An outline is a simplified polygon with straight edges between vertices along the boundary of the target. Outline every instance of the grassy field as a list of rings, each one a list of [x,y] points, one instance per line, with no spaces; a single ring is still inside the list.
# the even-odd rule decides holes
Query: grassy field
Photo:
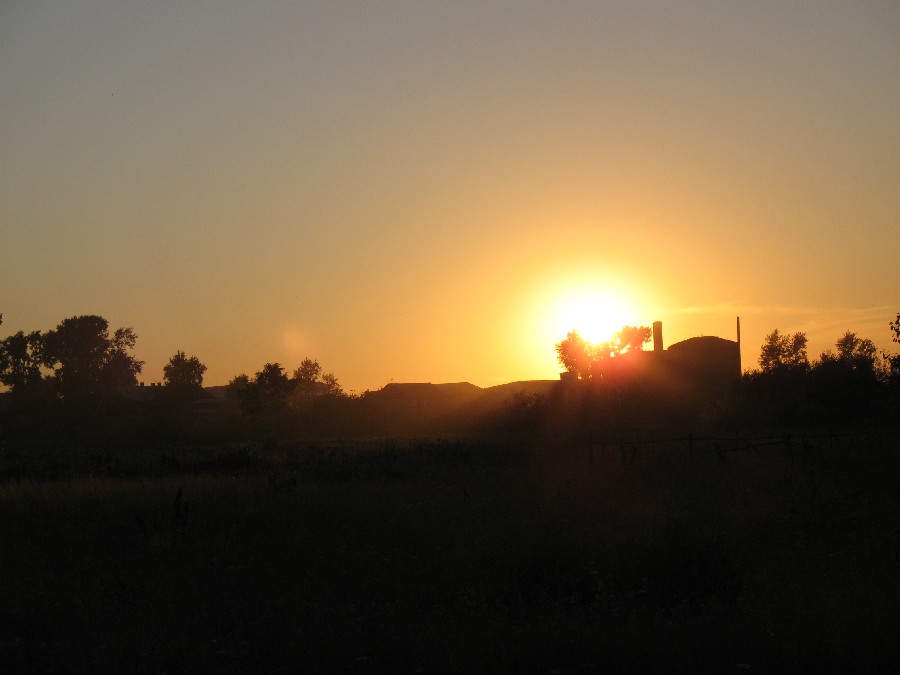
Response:
[[[869,428],[833,435],[814,430],[771,439],[615,439],[608,442],[522,436],[131,449],[98,452],[45,450],[24,456],[4,450],[0,467],[0,672],[21,672],[525,672],[676,671],[729,672],[888,670],[900,656],[900,527],[898,430]]]

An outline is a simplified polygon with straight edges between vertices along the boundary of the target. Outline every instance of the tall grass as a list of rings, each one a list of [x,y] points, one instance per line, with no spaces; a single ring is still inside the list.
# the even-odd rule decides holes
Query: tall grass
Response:
[[[257,672],[375,670],[441,672],[478,671],[577,672],[664,669],[728,672],[743,663],[755,670],[885,668],[896,657],[897,531],[897,457],[891,436],[864,434],[835,443],[819,439],[761,446],[678,440],[669,442],[501,437],[485,439],[384,440],[148,449],[22,463],[19,475],[0,484],[0,663],[3,671],[180,672]],[[7,468],[22,459],[5,457]]]

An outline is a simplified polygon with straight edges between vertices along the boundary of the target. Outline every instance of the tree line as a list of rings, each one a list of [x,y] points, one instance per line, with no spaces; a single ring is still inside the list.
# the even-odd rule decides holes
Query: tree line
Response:
[[[145,364],[134,355],[137,336],[131,327],[113,329],[104,317],[96,315],[81,315],[66,318],[49,331],[21,331],[0,340],[0,381],[9,391],[0,398],[0,448],[4,442],[47,445],[164,442],[181,442],[188,438],[206,439],[215,431],[225,441],[273,433],[274,425],[281,429],[289,428],[305,416],[312,419],[306,426],[311,428],[316,414],[322,414],[321,400],[348,399],[334,373],[325,373],[317,361],[306,357],[290,375],[279,363],[267,363],[253,375],[239,374],[227,386],[225,404],[212,415],[202,405],[215,399],[202,387],[207,366],[196,356],[178,349],[164,366],[162,387],[140,387],[138,379]]]
[[[744,372],[732,393],[732,407],[740,407],[744,419],[755,411],[758,418],[777,423],[830,420],[839,421],[856,420],[880,413],[879,406],[895,406],[900,392],[900,354],[880,352],[873,341],[848,330],[815,359],[809,359],[807,335],[803,332],[784,333],[775,328],[765,338],[760,348],[756,369]],[[602,383],[608,364],[613,360],[642,349],[652,336],[650,327],[625,326],[607,342],[594,344],[586,340],[575,329],[555,345],[558,362],[575,379]],[[894,343],[900,343],[900,312],[888,325]],[[641,388],[636,382],[631,393]]]
[[[0,383],[7,386],[16,399],[39,396],[62,399],[71,399],[119,394],[138,385],[138,379],[144,364],[131,353],[138,339],[132,328],[121,328],[111,331],[108,320],[96,315],[83,315],[66,318],[50,331],[18,332],[0,341]],[[252,377],[242,374],[232,379],[228,386],[243,400],[247,400],[247,409],[283,404],[289,396],[342,395],[343,391],[334,373],[324,373],[316,361],[306,357],[290,378],[279,363],[268,363]],[[163,384],[168,390],[191,396],[201,393],[206,365],[197,357],[178,350],[163,367]]]
[[[108,320],[98,315],[82,315],[64,319],[53,329],[46,332],[35,331],[28,333],[21,331],[0,341],[0,383],[8,386],[15,400],[40,396],[67,400],[114,395],[138,384],[137,376],[142,372],[143,363],[131,353],[138,339],[132,328],[118,328],[111,332]],[[177,351],[163,368],[166,387],[195,393],[201,389],[206,366],[195,356],[188,357],[183,351]]]
[[[873,341],[858,336],[849,330],[835,341],[835,349],[824,350],[817,361],[809,362],[807,350],[808,339],[804,331],[785,335],[776,328],[765,337],[758,360],[759,371],[744,374],[768,376],[781,373],[840,369],[867,373],[881,380],[888,379],[900,370],[900,354],[879,353]],[[587,340],[574,328],[566,337],[555,345],[558,362],[568,372],[582,380],[596,379],[603,371],[603,365],[609,360],[631,352],[640,351],[651,338],[651,328],[644,326],[625,326],[608,341],[595,343]],[[889,324],[893,342],[900,343],[900,312]]]
[[[900,354],[879,351],[872,340],[861,337],[849,330],[836,339],[833,348],[826,349],[815,359],[809,359],[807,335],[803,332],[783,333],[776,329],[767,335],[760,349],[758,369],[744,374],[743,383],[748,398],[768,411],[773,419],[812,417],[834,421],[859,420],[879,414],[886,405],[893,411],[900,389]],[[894,343],[900,343],[900,313],[888,324]]]
[[[218,403],[202,386],[206,367],[198,357],[178,349],[164,366],[163,387],[137,388],[144,363],[133,354],[138,337],[131,328],[113,328],[99,315],[70,316],[49,331],[18,332],[0,341],[0,382],[10,390],[0,398],[0,445],[17,438],[22,444],[101,443],[204,442],[317,435],[417,433],[452,433],[499,428],[512,431],[574,428],[583,422],[592,428],[646,424],[648,419],[681,424],[712,415],[722,424],[729,415],[735,424],[773,424],[889,418],[900,406],[900,354],[879,353],[873,342],[848,331],[815,359],[809,359],[807,335],[773,330],[761,344],[757,369],[745,373],[729,392],[712,402],[681,395],[687,390],[603,385],[603,374],[612,361],[642,350],[651,337],[650,327],[625,325],[610,341],[594,345],[572,330],[555,348],[560,364],[577,379],[600,381],[600,386],[587,388],[579,400],[571,399],[572,389],[563,387],[558,394],[529,394],[511,398],[493,420],[489,410],[472,407],[444,418],[443,427],[429,426],[444,409],[412,406],[370,393],[348,396],[333,373],[325,372],[317,361],[307,357],[292,371],[277,363],[266,363],[254,375],[240,374],[231,379]],[[889,325],[894,343],[900,343],[900,313]]]

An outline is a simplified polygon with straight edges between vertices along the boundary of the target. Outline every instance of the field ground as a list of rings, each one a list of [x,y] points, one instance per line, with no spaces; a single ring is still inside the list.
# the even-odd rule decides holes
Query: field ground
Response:
[[[251,445],[106,452],[47,452],[25,458],[3,450],[0,467],[0,671],[13,672],[465,672],[634,672],[651,668],[686,672],[887,671],[900,656],[900,527],[900,479],[897,429],[873,428],[834,434],[796,432],[791,438],[597,441],[516,437]]]

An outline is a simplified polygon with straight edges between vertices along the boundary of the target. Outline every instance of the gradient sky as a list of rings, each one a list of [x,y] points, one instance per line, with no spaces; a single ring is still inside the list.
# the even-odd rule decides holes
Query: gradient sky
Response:
[[[898,2],[454,2],[4,1],[0,7],[0,334],[53,328],[64,317],[92,313],[136,330],[144,381],[161,381],[163,364],[179,348],[208,364],[206,384],[220,384],[276,360],[292,370],[309,355],[353,391],[378,388],[392,381],[469,381],[482,386],[558,375],[554,346],[571,327],[559,312],[573,297],[596,292],[618,298],[622,323],[663,322],[666,343],[698,335],[734,336],[734,316],[742,316],[744,368],[753,368],[766,332],[806,330],[814,357],[848,329],[889,348],[888,322],[900,311],[900,10]]]

